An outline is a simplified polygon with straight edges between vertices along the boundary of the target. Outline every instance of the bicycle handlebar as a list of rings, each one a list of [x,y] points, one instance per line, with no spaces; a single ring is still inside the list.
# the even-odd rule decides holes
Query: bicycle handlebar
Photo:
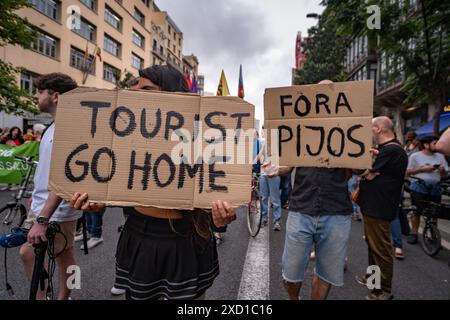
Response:
[[[38,162],[33,160],[33,156],[26,157],[16,156],[14,157],[15,159],[28,164],[32,164],[37,165],[38,163]]]

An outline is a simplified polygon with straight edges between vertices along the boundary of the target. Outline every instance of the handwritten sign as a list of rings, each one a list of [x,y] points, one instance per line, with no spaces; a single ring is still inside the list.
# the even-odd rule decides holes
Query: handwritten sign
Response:
[[[373,81],[359,81],[353,82],[299,86],[281,88],[267,89],[264,97],[265,119],[265,126],[270,136],[268,140],[269,149],[273,158],[278,158],[280,165],[293,166],[350,168],[361,169],[371,168],[371,161],[370,150],[372,142],[371,122],[373,111]]]
[[[254,107],[241,99],[230,97],[201,97],[196,95],[143,91],[117,91],[80,88],[62,95],[58,103],[49,188],[65,199],[70,199],[74,192],[87,192],[92,201],[121,206],[149,206],[180,209],[210,208],[213,200],[225,200],[236,206],[249,202],[251,179],[251,157],[242,156],[238,151],[251,150],[251,141],[239,134],[254,126]]]

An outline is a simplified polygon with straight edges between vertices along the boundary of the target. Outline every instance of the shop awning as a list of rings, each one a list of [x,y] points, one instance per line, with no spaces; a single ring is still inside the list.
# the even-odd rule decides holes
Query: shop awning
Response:
[[[429,136],[433,135],[434,123],[433,119],[427,123],[423,126],[415,131],[418,136],[419,139],[423,137]],[[450,127],[450,114],[444,114],[440,116],[440,133],[442,133],[446,128]]]

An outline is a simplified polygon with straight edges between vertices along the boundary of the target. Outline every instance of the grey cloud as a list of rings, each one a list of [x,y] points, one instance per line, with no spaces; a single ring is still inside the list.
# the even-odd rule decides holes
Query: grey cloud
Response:
[[[207,59],[209,63],[215,60],[219,68],[220,64],[244,63],[252,60],[254,55],[263,52],[271,46],[271,40],[266,28],[266,17],[258,7],[239,3],[235,0],[222,1],[210,0],[164,0],[156,3],[163,10],[168,11],[169,14],[184,33],[184,54],[195,53],[199,58],[201,64],[203,59]]]

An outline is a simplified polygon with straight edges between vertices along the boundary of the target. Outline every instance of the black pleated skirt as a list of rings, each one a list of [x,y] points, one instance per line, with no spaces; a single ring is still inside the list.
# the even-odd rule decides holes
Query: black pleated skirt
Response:
[[[203,295],[219,274],[219,266],[216,245],[212,236],[208,241],[195,234],[193,226],[189,219],[170,220],[147,217],[134,211],[128,218],[119,240],[116,255],[116,280],[115,287],[125,289],[127,299],[138,300],[163,299],[195,299]]]

